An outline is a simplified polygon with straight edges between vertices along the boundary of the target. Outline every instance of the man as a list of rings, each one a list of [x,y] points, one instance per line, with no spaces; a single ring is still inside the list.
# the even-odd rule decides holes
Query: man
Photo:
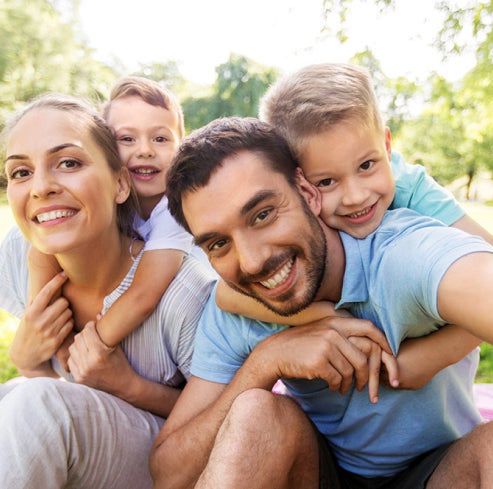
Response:
[[[345,332],[314,325],[286,329],[221,313],[211,300],[202,317],[195,348],[192,377],[156,441],[150,461],[156,487],[374,488],[450,488],[493,487],[493,424],[481,424],[471,393],[477,358],[474,353],[440,372],[423,388],[415,392],[382,388],[380,400],[375,406],[353,384],[344,395],[334,390],[334,370],[344,371],[344,360],[355,366],[358,361]],[[190,136],[181,147],[170,170],[168,186],[170,210],[208,254],[211,264],[230,286],[257,299],[280,314],[294,314],[315,300],[331,300],[348,309],[357,317],[369,319],[384,331],[395,353],[404,337],[425,335],[446,324],[454,323],[491,342],[493,338],[488,304],[493,288],[493,250],[486,243],[404,209],[388,213],[377,232],[360,241],[326,227],[317,217],[320,209],[320,193],[300,175],[285,141],[268,125],[253,119],[232,118],[214,122]],[[290,390],[291,398],[272,394],[270,390],[280,376]]]

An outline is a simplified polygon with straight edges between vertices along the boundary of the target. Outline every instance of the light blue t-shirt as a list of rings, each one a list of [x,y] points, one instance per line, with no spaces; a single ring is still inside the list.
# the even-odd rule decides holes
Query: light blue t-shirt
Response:
[[[395,182],[395,198],[388,209],[407,208],[412,209],[422,215],[429,216],[439,220],[449,226],[464,216],[465,212],[449,191],[441,186],[431,177],[426,172],[425,168],[421,165],[413,165],[406,163],[402,155],[393,150],[390,163]]]
[[[441,371],[424,387],[417,391],[395,390],[381,386],[378,405],[369,403],[367,387],[361,393],[353,388],[345,395],[330,391],[326,381],[297,379],[283,380],[290,392],[328,440],[341,466],[350,471],[366,476],[388,476],[403,470],[414,457],[441,444],[462,437],[482,420],[473,401],[472,388],[478,363],[477,349],[461,361]],[[347,308],[357,317],[371,320],[385,332],[393,349],[397,351],[401,340],[407,337],[425,335],[444,325],[437,311],[437,288],[446,270],[459,258],[473,252],[493,252],[493,248],[479,238],[445,226],[436,220],[424,217],[407,208],[387,212],[380,227],[365,239],[356,239],[341,232],[347,260],[342,296],[338,306]],[[213,293],[199,323],[191,371],[193,375],[213,382],[228,383],[258,342],[286,327],[247,319],[217,310]]]

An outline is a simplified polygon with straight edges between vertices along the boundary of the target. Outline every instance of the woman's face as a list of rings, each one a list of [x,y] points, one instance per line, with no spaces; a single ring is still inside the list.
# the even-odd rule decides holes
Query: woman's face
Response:
[[[116,205],[126,200],[129,190],[127,178],[111,171],[100,148],[91,136],[83,117],[76,113],[72,114],[52,108],[36,108],[24,115],[11,131],[7,146],[7,154],[5,168],[8,180],[7,195],[14,216],[19,227],[27,239],[37,248],[45,253],[54,254],[66,253],[88,245],[103,246],[105,237],[117,232],[116,215]]]

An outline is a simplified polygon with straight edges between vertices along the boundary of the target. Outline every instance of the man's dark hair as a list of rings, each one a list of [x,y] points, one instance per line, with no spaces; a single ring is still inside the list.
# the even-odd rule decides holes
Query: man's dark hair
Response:
[[[207,185],[213,173],[222,166],[224,159],[245,151],[255,152],[262,157],[268,167],[272,170],[283,175],[290,184],[295,185],[295,175],[298,164],[286,141],[271,125],[254,118],[227,117],[213,121],[204,127],[193,132],[183,140],[171,164],[167,174],[167,193],[169,209],[176,221],[184,227],[187,231],[191,232],[183,213],[182,204],[183,195],[188,192],[192,192]]]

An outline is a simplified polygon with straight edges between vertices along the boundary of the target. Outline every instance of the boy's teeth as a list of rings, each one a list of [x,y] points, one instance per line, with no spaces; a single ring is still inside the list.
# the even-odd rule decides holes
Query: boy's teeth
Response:
[[[349,214],[349,217],[354,218],[360,217],[364,215],[369,213],[371,209],[371,207],[370,207],[366,209],[352,214]]]
[[[138,169],[132,170],[134,173],[143,174],[148,174],[157,173],[158,171],[154,169],[146,168],[136,168]]]
[[[71,216],[75,214],[75,211],[69,210],[55,210],[57,211],[52,211],[44,213],[39,214],[36,218],[39,223],[41,223],[53,220]]]
[[[288,275],[292,267],[294,262],[294,258],[289,262],[272,278],[266,281],[260,281],[261,284],[268,289],[272,289],[283,282]]]

